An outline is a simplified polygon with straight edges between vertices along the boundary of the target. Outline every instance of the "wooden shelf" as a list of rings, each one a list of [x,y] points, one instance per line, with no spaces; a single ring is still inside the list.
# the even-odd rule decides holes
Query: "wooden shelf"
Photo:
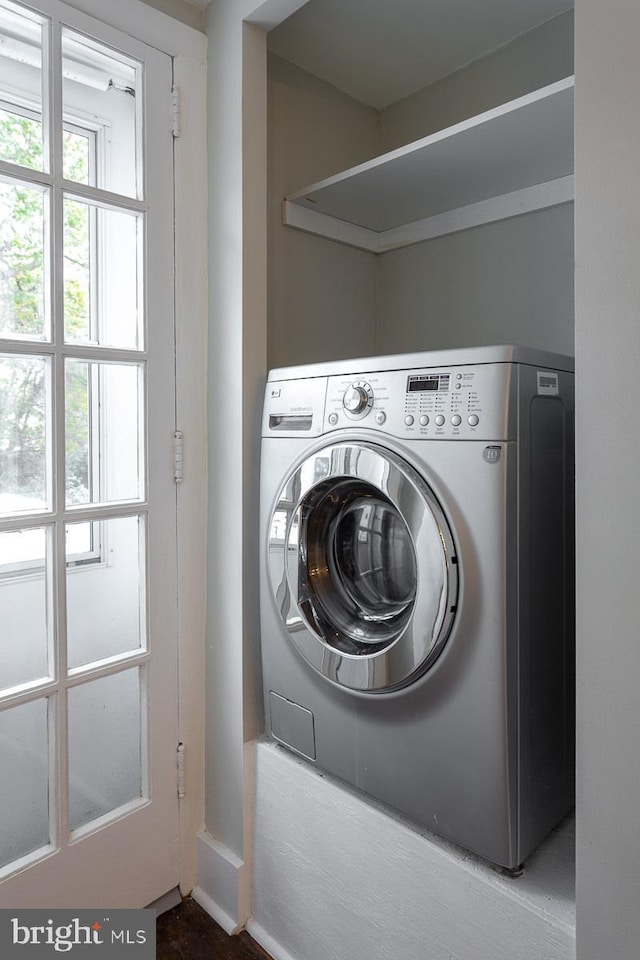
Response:
[[[571,201],[573,197],[573,80],[572,76],[312,185],[287,197],[283,205],[284,224],[378,253],[478,225]]]

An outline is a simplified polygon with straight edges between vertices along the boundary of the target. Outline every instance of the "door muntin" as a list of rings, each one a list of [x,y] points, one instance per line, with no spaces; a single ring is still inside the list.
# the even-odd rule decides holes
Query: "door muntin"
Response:
[[[364,441],[330,445],[310,455],[292,473],[280,492],[272,518],[268,560],[273,593],[290,640],[309,665],[328,680],[353,690],[372,693],[387,691],[407,685],[431,666],[443,648],[453,623],[458,589],[457,566],[453,538],[442,509],[427,484],[409,464],[390,451]]]

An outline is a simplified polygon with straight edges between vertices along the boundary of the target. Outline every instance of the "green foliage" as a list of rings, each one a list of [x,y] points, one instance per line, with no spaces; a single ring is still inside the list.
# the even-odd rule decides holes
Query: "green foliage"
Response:
[[[89,146],[87,136],[66,129],[63,133],[63,171],[65,179],[81,183],[89,183]]]
[[[0,335],[9,336],[42,337],[44,322],[44,267],[43,244],[44,206],[44,193],[39,189],[16,184],[0,183]]]
[[[46,436],[44,432],[45,406],[46,361],[39,358],[20,358],[6,357],[0,359],[0,492],[18,494],[44,501],[46,492],[45,479]]]
[[[46,285],[49,269],[48,198],[46,189],[19,181],[0,180],[0,337],[36,340],[46,338],[49,325]],[[47,412],[50,402],[46,361],[39,358],[13,357],[0,357],[0,492],[45,499]],[[70,199],[64,203],[64,323],[66,340],[87,340],[90,334],[91,273],[90,252],[90,207]],[[88,365],[74,364],[72,374],[68,374],[65,399],[67,427],[67,486],[75,502],[86,502],[89,482],[89,416]],[[0,158],[33,170],[43,168],[42,128],[38,119],[0,109]],[[64,141],[64,177],[80,182],[89,182],[89,154],[87,137],[65,130]]]
[[[0,109],[0,159],[33,169],[43,169],[43,160],[42,125],[38,119]]]

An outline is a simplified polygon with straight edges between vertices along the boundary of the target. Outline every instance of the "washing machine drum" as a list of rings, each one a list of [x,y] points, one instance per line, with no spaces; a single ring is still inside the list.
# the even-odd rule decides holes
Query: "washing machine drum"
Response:
[[[434,663],[449,636],[455,615],[458,585],[458,569],[453,537],[441,507],[429,486],[410,465],[390,450],[364,441],[329,445],[308,456],[290,475],[279,494],[270,522],[268,546],[269,574],[276,604],[290,640],[310,666],[327,680],[351,690],[378,693],[400,688],[412,682]]]

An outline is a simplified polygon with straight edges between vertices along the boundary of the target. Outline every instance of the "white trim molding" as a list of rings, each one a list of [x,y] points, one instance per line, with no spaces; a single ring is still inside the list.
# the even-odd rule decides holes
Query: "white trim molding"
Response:
[[[193,889],[192,896],[219,925],[229,934],[234,934],[242,930],[248,921],[250,906],[250,875],[248,866],[230,850],[205,831],[198,836],[198,885]]]
[[[511,218],[535,211],[572,202],[574,195],[574,176],[570,175],[550,182],[536,185],[382,231],[375,231],[299,205],[293,201],[285,199],[282,205],[282,221],[284,225],[377,254],[381,254],[397,249],[478,226]]]

